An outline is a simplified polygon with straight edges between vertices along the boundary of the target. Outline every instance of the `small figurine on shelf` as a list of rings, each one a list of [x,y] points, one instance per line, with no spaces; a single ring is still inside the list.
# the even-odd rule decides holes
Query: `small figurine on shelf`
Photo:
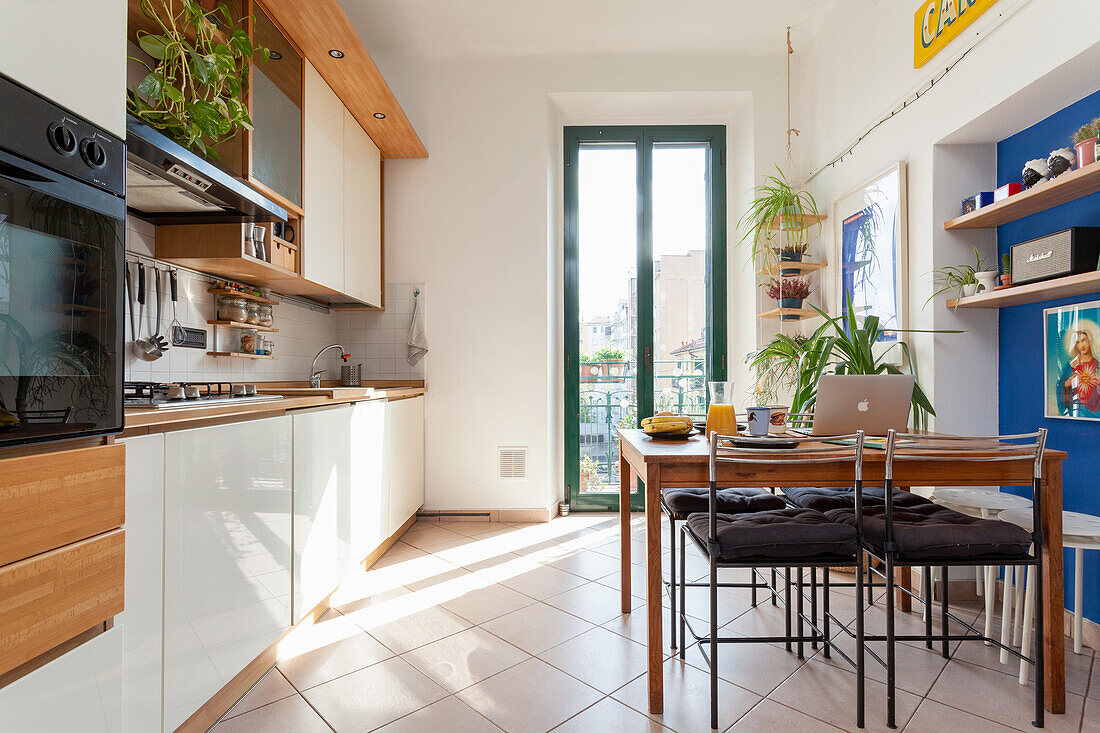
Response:
[[[1046,160],[1040,159],[1034,159],[1026,163],[1022,173],[1023,189],[1029,189],[1041,182],[1047,180],[1050,176],[1050,170]]]
[[[1055,178],[1072,169],[1076,163],[1076,154],[1069,148],[1063,148],[1051,152],[1047,162],[1048,167],[1052,178]]]

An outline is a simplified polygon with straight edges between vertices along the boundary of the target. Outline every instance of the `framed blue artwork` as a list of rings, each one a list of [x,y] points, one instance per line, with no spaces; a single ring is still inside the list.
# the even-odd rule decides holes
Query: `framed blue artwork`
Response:
[[[837,201],[834,206],[835,246],[835,313],[847,316],[847,298],[851,296],[858,323],[869,315],[877,315],[885,331],[879,342],[887,345],[901,340],[897,329],[907,329],[907,214],[906,163],[899,162]]]
[[[1044,322],[1044,359],[1045,416],[1051,418],[1100,420],[1100,366],[1095,351],[1100,345],[1100,300],[1046,309],[1043,312]]]

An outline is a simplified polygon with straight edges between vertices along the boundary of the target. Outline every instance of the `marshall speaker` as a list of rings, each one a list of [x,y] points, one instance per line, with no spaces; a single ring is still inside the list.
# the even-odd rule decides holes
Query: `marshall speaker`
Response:
[[[1100,257],[1100,227],[1074,227],[1063,231],[1015,245],[1011,249],[1011,284],[1016,285],[1045,280],[1058,277],[1096,271]]]

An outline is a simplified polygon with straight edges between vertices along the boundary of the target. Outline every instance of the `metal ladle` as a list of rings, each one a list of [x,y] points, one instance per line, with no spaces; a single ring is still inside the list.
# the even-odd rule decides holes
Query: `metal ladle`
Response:
[[[163,356],[163,351],[151,341],[139,338],[140,328],[144,321],[145,301],[145,286],[146,282],[144,265],[138,261],[138,300],[140,308],[138,322],[139,330],[134,332],[135,339],[133,346],[133,350],[136,356],[145,361],[155,361]]]

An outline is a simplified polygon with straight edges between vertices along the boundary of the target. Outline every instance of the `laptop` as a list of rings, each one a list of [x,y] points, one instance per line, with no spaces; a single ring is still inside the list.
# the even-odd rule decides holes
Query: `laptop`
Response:
[[[906,430],[915,381],[913,375],[844,375],[826,374],[819,379],[812,435],[828,435],[849,434],[861,429],[868,435],[885,436],[891,427],[901,433]]]

